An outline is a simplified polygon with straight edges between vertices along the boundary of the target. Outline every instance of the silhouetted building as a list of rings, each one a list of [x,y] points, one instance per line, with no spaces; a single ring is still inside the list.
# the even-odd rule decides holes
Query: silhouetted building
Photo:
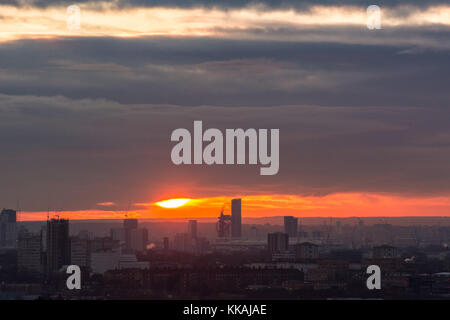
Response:
[[[47,272],[50,273],[58,272],[62,266],[70,264],[70,250],[69,227],[69,220],[63,219],[52,219],[47,221],[46,236],[46,247],[47,251],[46,258],[46,264]]]
[[[379,246],[373,247],[373,258],[376,259],[393,259],[398,257],[398,249],[395,247],[387,245],[383,245]]]
[[[184,252],[191,252],[193,249],[193,241],[189,234],[187,233],[180,233],[175,235],[174,240],[174,250]]]
[[[188,225],[188,230],[189,236],[193,239],[197,238],[197,220],[189,220]]]
[[[127,252],[133,252],[132,247],[132,234],[133,230],[137,230],[138,226],[138,220],[136,219],[130,219],[126,218],[128,219],[124,219],[123,225],[124,231],[124,251]]]
[[[169,240],[169,238],[168,237],[164,237],[163,240],[163,249],[166,251],[168,251],[170,247]]]
[[[292,216],[284,216],[284,232],[288,234],[289,237],[297,237],[298,231],[298,218],[296,218]]]
[[[269,233],[268,236],[268,249],[270,253],[283,253],[288,251],[289,245],[289,238],[288,234],[280,232],[276,232],[274,233]]]
[[[0,214],[0,248],[17,248],[17,232],[16,215],[16,211],[9,209],[3,209]]]
[[[148,242],[148,230],[145,228],[140,228],[136,229],[132,229],[130,235],[130,246],[131,252],[135,253],[136,252],[142,252],[146,250]]]
[[[90,247],[91,241],[88,239],[77,237],[72,237],[71,240],[71,264],[77,265],[80,267],[84,267],[86,268],[90,266]]]
[[[115,228],[111,229],[111,238],[116,241],[119,241],[123,253],[130,253],[141,252],[145,250],[148,243],[148,230],[144,228],[138,228],[138,219],[125,219],[124,221],[123,228]]]
[[[120,247],[120,241],[116,240],[111,237],[95,237],[94,239],[90,241],[90,248],[91,252],[109,252],[118,250]]]
[[[232,199],[231,204],[231,233],[232,237],[236,238],[240,238],[242,235],[241,211],[241,199]]]
[[[18,240],[17,265],[19,273],[26,273],[35,275],[39,275],[43,273],[43,263],[42,259],[43,249],[43,242],[41,234],[32,234],[27,231],[24,231],[19,234]]]
[[[315,244],[308,242],[302,242],[304,243],[296,244],[295,247],[295,255],[297,259],[317,259],[319,256],[319,246]]]

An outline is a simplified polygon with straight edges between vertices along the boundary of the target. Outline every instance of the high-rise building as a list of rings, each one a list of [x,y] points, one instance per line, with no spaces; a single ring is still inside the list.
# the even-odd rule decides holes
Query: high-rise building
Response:
[[[123,223],[123,227],[126,229],[137,229],[138,227],[138,220],[133,218],[126,218],[128,219],[124,219]]]
[[[86,268],[90,266],[90,255],[91,251],[90,248],[91,240],[83,238],[79,236],[77,237],[72,237],[70,241],[71,247],[71,264],[77,265],[80,267],[84,267]]]
[[[163,240],[163,247],[165,251],[168,251],[170,247],[169,240],[169,238],[168,237],[164,237]]]
[[[174,250],[184,252],[192,252],[193,250],[193,241],[188,233],[179,233],[174,236],[173,246]]]
[[[288,234],[280,232],[277,232],[273,233],[268,233],[268,249],[270,253],[283,253],[288,251],[289,247],[289,238]]]
[[[25,273],[29,274],[38,275],[42,274],[43,270],[43,263],[42,258],[43,248],[42,243],[43,243],[41,234],[32,234],[25,230],[20,232],[18,238],[17,265],[19,273]]]
[[[129,247],[133,253],[140,252],[142,252],[146,250],[148,242],[148,230],[145,228],[139,228],[137,229],[133,229],[131,230],[130,239],[130,245]]]
[[[232,237],[236,238],[240,238],[242,234],[241,213],[241,199],[232,199],[231,204],[231,233]]]
[[[297,237],[298,233],[298,218],[291,216],[284,216],[284,232],[290,237]]]
[[[48,273],[54,273],[58,271],[62,266],[70,264],[70,250],[69,227],[69,220],[63,219],[52,219],[47,221],[46,236],[46,247],[47,251],[46,256],[46,267]]]
[[[141,252],[145,250],[148,243],[148,230],[144,228],[138,228],[138,219],[125,219],[124,221],[123,228],[115,228],[111,229],[111,238],[116,241],[120,241],[119,242],[122,248],[122,253],[128,253]]]
[[[120,247],[120,241],[111,237],[95,237],[94,239],[90,240],[90,251],[93,252],[105,252],[118,251]]]
[[[16,215],[16,211],[9,209],[3,209],[0,214],[0,248],[17,248],[17,234]]]
[[[188,232],[189,236],[193,239],[197,238],[197,220],[189,220],[188,225]]]
[[[138,221],[137,219],[133,219],[127,218],[128,219],[124,219],[123,225],[124,233],[124,243],[125,247],[124,248],[124,252],[133,252],[132,247],[132,234],[134,230],[137,230],[138,226]]]

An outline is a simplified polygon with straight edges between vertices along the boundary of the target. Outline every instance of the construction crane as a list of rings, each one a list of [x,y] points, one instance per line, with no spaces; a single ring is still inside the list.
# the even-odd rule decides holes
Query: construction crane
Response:
[[[224,212],[225,208],[225,204],[224,204],[221,209],[220,215],[216,226],[217,233],[219,238],[226,238],[230,236],[231,222],[231,215],[225,215]]]

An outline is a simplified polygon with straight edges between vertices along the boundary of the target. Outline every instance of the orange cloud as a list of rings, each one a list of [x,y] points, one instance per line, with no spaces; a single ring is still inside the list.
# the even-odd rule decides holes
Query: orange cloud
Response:
[[[448,216],[450,212],[450,196],[428,197],[405,197],[379,194],[363,193],[340,193],[324,196],[314,196],[280,195],[279,194],[242,196],[242,217],[258,217],[292,215],[302,217],[344,217],[359,216],[363,217],[384,216]],[[127,215],[128,217],[165,219],[178,218],[214,218],[218,216],[222,207],[225,206],[225,212],[229,214],[231,197],[212,197],[192,199],[184,205],[178,208],[166,208],[158,206],[155,202],[147,203],[136,203],[137,210],[129,211],[97,210],[64,211],[57,214],[61,217],[71,219],[122,219]],[[48,212],[20,212],[19,220],[45,220]]]
[[[315,6],[306,11],[282,10],[267,10],[263,7],[259,8],[253,7],[226,10],[193,8],[188,9],[172,8],[117,8],[112,3],[99,2],[95,6],[80,4],[81,12],[81,28],[74,30],[67,29],[67,20],[69,15],[64,7],[37,8],[29,7],[18,8],[6,5],[0,5],[2,16],[0,20],[0,41],[6,41],[24,38],[46,38],[70,36],[99,36],[134,37],[160,35],[173,36],[226,36],[229,31],[235,31],[244,32],[251,29],[266,30],[270,28],[301,28],[307,26],[343,26],[352,25],[365,27],[367,15],[364,7],[342,6]],[[386,27],[407,26],[442,25],[450,25],[450,6],[433,6],[423,10],[417,10],[406,16],[397,13],[396,8],[383,8],[383,14],[382,25]]]
[[[95,204],[98,206],[114,206],[117,204],[114,202],[100,202]]]

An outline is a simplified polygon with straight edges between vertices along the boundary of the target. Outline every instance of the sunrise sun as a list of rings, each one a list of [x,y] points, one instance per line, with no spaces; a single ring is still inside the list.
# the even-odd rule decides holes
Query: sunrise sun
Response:
[[[189,199],[168,199],[170,200],[159,201],[161,202],[156,202],[157,205],[161,207],[168,208],[175,208],[180,207],[184,205],[191,200]]]

